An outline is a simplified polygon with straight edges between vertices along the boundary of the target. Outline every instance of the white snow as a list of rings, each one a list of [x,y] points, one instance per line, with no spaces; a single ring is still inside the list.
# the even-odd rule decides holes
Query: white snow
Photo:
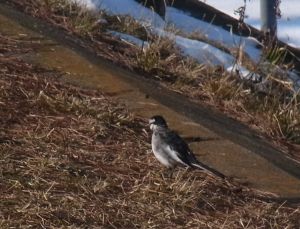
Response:
[[[237,63],[235,57],[207,43],[200,41],[187,38],[173,33],[164,29],[167,24],[172,24],[177,28],[187,33],[191,33],[197,31],[202,35],[208,39],[222,44],[229,48],[242,46],[245,53],[255,62],[259,62],[261,55],[261,51],[258,47],[261,45],[254,37],[241,37],[233,34],[219,27],[192,17],[181,11],[171,7],[167,7],[166,14],[166,22],[151,10],[132,0],[70,0],[85,5],[88,9],[95,10],[101,9],[115,15],[129,15],[138,20],[146,27],[160,36],[169,38],[175,41],[176,45],[180,48],[183,54],[194,58],[200,62],[212,65],[222,65],[228,72],[237,72],[241,77],[249,79],[257,79],[261,76],[252,73],[244,67]],[[206,0],[207,3],[236,17],[233,13],[239,6],[243,5],[244,0],[232,0],[228,1]],[[144,48],[148,48],[148,43],[128,34],[124,34],[114,31],[109,32],[127,42]],[[258,0],[249,2],[251,3],[256,2],[256,4],[251,4],[247,1],[248,4],[246,13],[253,12],[252,16],[246,19],[246,22],[251,22],[253,26],[258,26],[259,12],[257,8]],[[299,25],[294,23],[293,34],[300,36]],[[289,40],[292,44],[297,45],[298,39],[290,36]],[[297,14],[297,10],[292,10],[290,14],[294,19]],[[286,1],[295,3],[299,2],[300,8],[300,0],[286,0]],[[291,28],[285,28],[287,34]],[[285,13],[283,19],[288,17]],[[282,28],[280,35],[284,32]],[[281,28],[279,23],[279,29]]]
[[[192,57],[196,59],[201,63],[204,63],[212,65],[220,65],[225,67],[226,68],[230,66],[234,63],[235,60],[233,56],[224,52],[217,48],[209,44],[196,40],[194,40],[186,38],[179,36],[175,36],[175,41],[176,43],[183,52],[184,54]]]
[[[259,75],[251,73],[250,71],[236,63],[234,57],[206,43],[199,41],[186,38],[169,33],[161,30],[157,30],[157,33],[161,36],[167,36],[175,41],[177,45],[185,55],[190,56],[194,58],[200,62],[210,65],[219,65],[224,67],[228,72],[232,72],[236,73],[240,76],[247,79],[257,80],[259,77]],[[120,39],[145,49],[149,47],[149,43],[130,35],[114,31],[109,31],[109,33],[120,38]]]
[[[147,25],[151,25],[157,27],[163,27],[165,23],[164,20],[151,10],[134,1],[135,0],[70,0],[76,2],[85,6],[89,9],[94,9],[92,10],[100,9],[104,10],[112,14],[117,15],[129,15],[136,19],[137,20],[142,21]]]
[[[209,39],[220,42],[231,47],[233,47],[241,43],[244,47],[247,54],[254,60],[258,60],[260,55],[260,50],[254,47],[260,43],[252,38],[241,38],[230,33],[213,25],[191,17],[180,11],[171,7],[168,7],[167,12],[167,23],[171,23],[183,30],[190,33],[197,30],[203,34]],[[86,6],[91,9],[102,9],[117,15],[130,15],[145,24],[145,26],[153,26],[155,30],[153,31],[160,31],[164,27],[165,23],[159,16],[149,9],[144,7],[133,0],[87,0],[74,0]],[[175,43],[182,49],[183,53],[189,55],[202,62],[208,63],[225,65],[227,67],[234,62],[234,58],[230,55],[206,43],[186,38],[179,36],[175,36]],[[166,35],[171,36],[170,33],[162,33],[161,35],[166,36]]]
[[[280,5],[280,9],[283,16],[278,20],[278,35],[279,39],[295,47],[300,47],[300,0],[283,0]],[[234,15],[234,10],[238,8],[244,4],[244,0],[232,0],[228,1],[212,0],[201,0],[205,3],[212,6],[217,9],[233,17],[238,18],[238,15]],[[260,0],[252,0],[250,1],[246,0],[246,15],[248,16],[245,20],[245,22],[259,29],[260,29]]]
[[[92,10],[96,9],[96,7],[93,1],[94,0],[71,0],[69,1],[75,2],[81,5],[82,6],[87,8],[88,9]]]
[[[148,48],[149,47],[149,43],[146,41],[144,41],[131,35],[122,33],[115,31],[109,31],[107,32],[116,37],[118,37],[122,40],[134,45],[145,48]]]
[[[244,48],[244,51],[248,54],[253,61],[258,61],[260,58],[261,50],[255,47],[261,44],[254,38],[250,37],[248,38],[235,35],[219,27],[203,21],[199,20],[188,15],[181,11],[171,7],[168,7],[166,17],[166,21],[173,24],[178,28],[186,32],[190,33],[195,31],[199,32],[209,39],[215,41],[220,42],[229,47],[237,47],[241,44]]]

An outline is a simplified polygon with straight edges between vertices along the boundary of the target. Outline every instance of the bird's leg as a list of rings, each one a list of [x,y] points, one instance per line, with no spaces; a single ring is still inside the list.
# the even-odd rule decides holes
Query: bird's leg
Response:
[[[167,172],[168,178],[171,179],[172,179],[173,174],[174,170],[174,168],[172,167],[168,167]]]
[[[163,179],[168,178],[168,179],[172,179],[173,174],[174,170],[174,168],[170,167],[169,167],[163,171],[162,175]]]

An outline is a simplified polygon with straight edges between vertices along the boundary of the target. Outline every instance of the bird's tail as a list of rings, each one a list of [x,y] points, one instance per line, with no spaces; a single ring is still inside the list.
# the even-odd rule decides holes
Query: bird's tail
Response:
[[[225,175],[218,171],[198,161],[195,162],[194,163],[193,161],[192,166],[197,168],[200,169],[204,170],[211,174],[215,176],[217,176],[223,179],[227,178],[226,177]]]

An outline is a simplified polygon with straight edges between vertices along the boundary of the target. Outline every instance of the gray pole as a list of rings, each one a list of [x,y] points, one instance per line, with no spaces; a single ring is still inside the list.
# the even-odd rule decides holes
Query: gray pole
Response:
[[[277,32],[276,10],[276,0],[260,0],[261,14],[261,30],[267,35],[271,37],[272,37],[276,36]]]

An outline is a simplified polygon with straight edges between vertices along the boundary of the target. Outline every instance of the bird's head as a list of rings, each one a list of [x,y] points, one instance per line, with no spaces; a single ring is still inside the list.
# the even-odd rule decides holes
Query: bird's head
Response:
[[[158,127],[168,128],[166,127],[168,127],[166,122],[164,118],[163,117],[159,115],[156,115],[154,116],[149,119],[150,129],[153,130]]]

